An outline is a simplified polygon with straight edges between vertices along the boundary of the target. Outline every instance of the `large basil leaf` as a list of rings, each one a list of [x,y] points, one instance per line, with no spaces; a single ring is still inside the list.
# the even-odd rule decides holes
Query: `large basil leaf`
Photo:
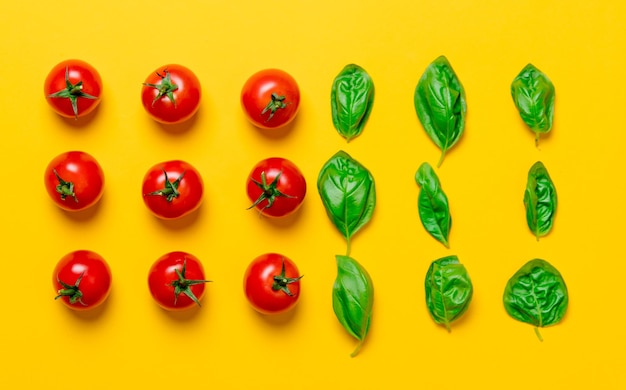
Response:
[[[360,135],[368,119],[372,109],[374,98],[374,85],[372,79],[364,69],[357,65],[353,64],[346,65],[334,80],[331,92],[331,107],[333,124],[337,131],[341,135],[349,142],[351,139]]]
[[[568,303],[568,293],[566,285],[558,270],[545,260],[539,259],[533,259],[527,263],[511,277],[506,286],[503,297],[504,306],[508,314],[516,320],[535,326],[535,331],[539,340],[543,340],[538,328],[556,324],[561,320],[567,311]]]
[[[552,228],[557,207],[557,194],[556,189],[545,167],[542,162],[538,161],[529,169],[526,189],[524,195],[524,202],[528,227],[537,239],[548,234]]]
[[[375,183],[373,177],[367,169],[344,151],[339,151],[325,163],[319,174],[317,184],[319,194],[329,217],[333,223],[348,242],[348,253],[349,255],[351,237],[371,219],[376,203]]]
[[[467,311],[473,294],[473,287],[468,274],[465,268],[454,255],[441,258],[432,262],[426,275],[425,281],[426,303],[431,316],[436,323],[443,324],[450,332],[450,323],[457,319]]]
[[[415,179],[420,189],[418,197],[418,211],[422,224],[428,233],[447,247],[450,247],[448,242],[452,221],[447,197],[441,188],[440,182],[431,165],[425,162],[420,166],[415,175]]]
[[[526,124],[535,134],[535,143],[538,144],[540,134],[548,133],[552,128],[554,112],[555,90],[554,86],[549,78],[532,64],[528,64],[515,78],[511,85],[511,94],[515,105],[522,119]]]
[[[334,283],[332,296],[333,300],[333,309],[338,320],[350,335],[360,341],[351,356],[357,355],[365,339],[369,329],[374,297],[373,283],[367,271],[355,260],[347,256],[336,255],[336,260],[338,269],[337,276]]]
[[[456,144],[464,131],[466,111],[466,102],[464,89],[450,64],[445,56],[440,56],[428,66],[418,82],[414,95],[414,103],[418,118],[427,134],[435,144],[442,152],[437,166],[440,166],[447,151]]]

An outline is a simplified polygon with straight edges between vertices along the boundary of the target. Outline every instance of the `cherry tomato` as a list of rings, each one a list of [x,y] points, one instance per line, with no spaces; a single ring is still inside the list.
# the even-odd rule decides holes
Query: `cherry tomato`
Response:
[[[298,85],[294,78],[284,71],[277,69],[266,69],[258,72],[253,75],[247,80],[242,89],[241,96],[241,101],[243,109],[249,121],[256,126],[265,129],[274,129],[282,127],[290,123],[295,117],[298,111],[300,102],[300,93]]]
[[[151,212],[156,216],[163,219],[173,219],[182,217],[194,211],[200,207],[203,194],[203,181],[198,171],[189,163],[179,160],[173,160],[154,165],[148,171],[143,180],[142,192],[144,202]]]
[[[173,64],[169,64],[158,69],[149,75],[143,84],[141,95],[142,102],[145,109],[152,118],[160,123],[169,124],[175,124],[183,122],[192,117],[198,109],[201,97],[201,88],[200,81],[191,70],[181,65]]]
[[[268,253],[260,256],[253,260],[249,265],[245,273],[243,286],[245,294],[252,307],[259,312],[265,314],[277,314],[285,312],[291,309],[298,302],[300,291],[300,279],[302,278],[294,262],[288,258],[280,254],[274,253]]]
[[[204,295],[205,291],[205,283],[211,282],[205,279],[203,267],[198,258],[186,252],[177,251],[168,253],[162,256],[154,263],[150,269],[148,277],[148,284],[150,292],[157,303],[164,309],[174,311],[184,310],[196,304],[200,307],[200,301]]]
[[[249,208],[255,207],[263,214],[270,217],[282,217],[293,213],[301,206],[306,194],[306,182],[304,176],[296,165],[292,162],[284,158],[273,157],[262,160],[256,164],[249,175],[247,182],[247,193],[252,204]]]
[[[54,299],[60,299],[64,304],[72,309],[80,311],[95,308],[104,302],[108,296],[110,291],[112,278],[111,272],[109,266],[103,258],[98,254],[94,252],[86,250],[80,250],[69,253],[62,257],[55,267],[52,280],[54,289],[58,295]]]
[[[87,153],[80,151],[70,151],[59,155],[52,160],[47,166],[44,177],[44,181],[46,189],[52,200],[61,208],[68,211],[78,211],[83,210],[95,204],[102,196],[104,184],[104,175],[102,169],[94,157]]]
[[[93,111],[99,104],[102,87],[101,77],[94,67],[87,63],[80,60],[73,59],[60,62],[50,71],[45,80],[44,87],[44,93],[47,101],[54,110],[61,116],[71,118],[73,117],[77,119],[87,115]]]

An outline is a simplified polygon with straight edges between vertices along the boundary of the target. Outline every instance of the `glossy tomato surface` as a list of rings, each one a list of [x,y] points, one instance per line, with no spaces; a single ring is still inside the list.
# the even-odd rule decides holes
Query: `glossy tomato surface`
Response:
[[[166,310],[175,311],[187,309],[195,305],[199,306],[205,292],[205,283],[210,282],[205,277],[203,266],[197,257],[186,252],[178,251],[174,251],[166,254],[160,257],[150,268],[148,278],[148,285],[152,296],[159,306]]]
[[[287,159],[279,157],[271,157],[258,162],[251,171],[248,177],[246,185],[247,194],[252,204],[250,208],[254,207],[263,214],[270,217],[283,217],[291,214],[298,210],[302,203],[306,195],[307,186],[306,181],[301,171],[294,163]]]
[[[78,211],[83,210],[95,204],[101,197],[103,193],[104,183],[104,174],[101,167],[94,157],[85,152],[79,151],[70,151],[59,155],[50,161],[45,171],[44,178],[45,187],[51,199],[61,208],[68,211]]]
[[[110,267],[104,259],[98,254],[92,251],[86,250],[77,250],[69,253],[61,258],[54,269],[52,279],[54,289],[57,294],[56,298],[72,309],[77,310],[85,310],[94,308],[102,304],[106,299],[110,293],[112,278]]]
[[[302,277],[299,273],[298,268],[292,260],[280,254],[274,253],[266,253],[254,259],[249,265],[245,272],[243,284],[245,295],[252,307],[259,312],[265,314],[278,314],[286,312],[295,306],[298,301],[300,293],[300,280]]]
[[[248,120],[257,127],[267,129],[274,129],[282,127],[290,123],[295,117],[298,111],[300,103],[300,92],[299,87],[295,79],[289,74],[284,71],[277,69],[266,69],[253,74],[245,83],[242,89],[241,96],[241,104]]]
[[[71,118],[77,118],[85,116],[92,112],[99,105],[102,88],[102,81],[100,75],[94,67],[84,61],[75,59],[71,59],[60,62],[52,69],[47,76],[44,83],[44,94],[49,105],[61,116]]]
[[[177,159],[157,164],[150,168],[144,176],[142,188],[142,194],[144,202],[148,208],[155,216],[165,219],[173,219],[182,217],[191,213],[199,208],[202,202],[203,190],[203,181],[198,171],[191,164]]]
[[[195,74],[189,69],[181,65],[175,64],[170,64],[161,67],[153,72],[146,78],[141,91],[141,98],[144,108],[153,119],[161,123],[168,124],[175,124],[183,122],[191,118],[197,111],[199,107],[201,96],[201,85],[199,80]]]

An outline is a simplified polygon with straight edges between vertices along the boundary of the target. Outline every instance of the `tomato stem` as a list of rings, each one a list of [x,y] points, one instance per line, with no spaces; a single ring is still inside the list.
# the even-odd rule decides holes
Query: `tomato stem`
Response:
[[[262,191],[261,195],[247,208],[249,209],[253,208],[258,205],[263,201],[267,200],[267,205],[262,209],[267,209],[272,207],[277,197],[296,198],[295,196],[291,196],[283,193],[277,189],[281,175],[282,175],[282,171],[279,172],[271,183],[267,185],[267,180],[265,171],[261,171],[261,182],[258,181],[251,177],[250,180],[259,187]]]
[[[82,272],[77,279],[74,285],[70,285],[62,281],[57,277],[57,281],[64,288],[57,290],[58,294],[55,298],[55,300],[68,295],[70,304],[74,304],[77,302],[84,306],[88,306],[82,301],[83,293],[80,291],[79,286],[85,273]]]
[[[165,187],[161,189],[154,191],[144,195],[145,196],[162,196],[166,198],[167,202],[172,202],[174,198],[178,198],[180,194],[178,191],[178,187],[186,172],[184,170],[181,174],[174,182],[170,182],[166,171],[163,168],[163,172],[165,176]]]
[[[154,106],[155,102],[162,98],[163,96],[167,96],[169,100],[173,103],[174,107],[176,107],[176,101],[173,92],[177,90],[178,88],[177,84],[173,83],[171,79],[171,75],[167,69],[164,69],[165,76],[156,71],[156,74],[161,78],[161,82],[157,84],[147,83],[143,83],[143,85],[157,89],[159,93],[155,97],[152,102],[152,106]]]
[[[286,97],[283,95],[279,95],[272,91],[271,99],[262,111],[260,115],[263,115],[270,110],[270,114],[266,121],[267,123],[271,119],[277,110],[286,108],[287,104],[285,101]]]
[[[178,279],[171,282],[170,286],[174,287],[174,292],[175,296],[174,301],[174,305],[176,305],[178,297],[181,293],[187,296],[199,306],[201,306],[200,302],[192,291],[190,286],[194,285],[206,283],[211,282],[210,280],[190,280],[185,278],[186,270],[186,258],[183,263],[182,270],[175,269]]]
[[[56,191],[60,194],[61,200],[65,200],[68,196],[72,197],[78,204],[78,200],[74,190],[74,184],[71,182],[67,182],[61,178],[56,169],[53,169],[53,173],[54,173],[59,183],[56,187]]]
[[[65,80],[66,88],[53,93],[46,96],[49,98],[65,98],[69,99],[76,119],[78,119],[78,108],[77,104],[78,98],[84,98],[96,100],[99,98],[90,94],[83,92],[83,80],[79,81],[73,85],[69,79],[69,67],[66,67],[65,74]]]
[[[282,265],[281,274],[273,276],[274,282],[271,288],[275,291],[283,291],[287,296],[293,297],[293,293],[289,289],[289,285],[298,281],[304,276],[302,275],[295,278],[287,278],[286,275],[284,257],[282,259]]]

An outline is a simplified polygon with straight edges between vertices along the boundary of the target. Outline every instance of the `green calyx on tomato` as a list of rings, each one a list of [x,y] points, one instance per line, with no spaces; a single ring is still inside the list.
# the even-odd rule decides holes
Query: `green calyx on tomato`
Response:
[[[273,276],[274,282],[271,288],[275,291],[280,291],[284,292],[287,296],[294,297],[293,293],[289,289],[289,284],[297,282],[304,276],[302,275],[295,278],[290,278],[286,277],[285,263],[283,257],[282,262],[281,274]]]
[[[83,98],[97,100],[98,97],[88,94],[83,91],[83,84],[82,80],[77,82],[76,84],[72,84],[69,78],[69,67],[66,67],[65,78],[66,88],[60,90],[48,95],[49,98],[65,98],[69,99],[74,113],[75,117],[78,118],[78,106],[77,102],[78,98]]]
[[[206,283],[212,281],[206,280],[189,280],[185,278],[186,270],[186,258],[183,263],[182,271],[177,269],[175,271],[178,277],[178,280],[175,280],[170,283],[170,286],[174,287],[174,292],[175,296],[174,301],[174,305],[176,305],[178,297],[181,293],[185,295],[195,302],[199,306],[201,306],[200,302],[192,291],[190,287],[194,285]]]
[[[58,283],[64,288],[58,290],[58,294],[55,298],[55,300],[68,295],[70,304],[74,304],[77,302],[84,306],[88,306],[82,301],[83,293],[80,291],[79,286],[84,274],[83,271],[77,279],[74,285],[70,285],[64,282],[57,278]]]
[[[71,182],[67,182],[61,178],[56,169],[52,169],[55,175],[59,182],[59,183],[56,187],[56,191],[60,194],[61,200],[65,200],[69,196],[73,198],[77,203],[78,200],[74,190],[74,184]]]
[[[172,82],[171,77],[169,72],[166,68],[164,71],[165,75],[161,75],[158,71],[156,74],[161,78],[161,82],[157,84],[147,83],[143,83],[143,85],[154,88],[158,89],[159,91],[158,95],[154,98],[152,102],[152,106],[154,106],[155,102],[162,98],[163,96],[167,96],[176,108],[176,101],[173,92],[178,89],[178,85]]]
[[[179,185],[185,174],[185,170],[174,182],[170,182],[170,181],[165,170],[163,170],[165,177],[165,188],[161,189],[148,193],[147,195],[152,196],[161,196],[165,197],[168,202],[171,202],[180,195],[178,191]]]
[[[270,120],[274,115],[278,109],[283,109],[287,107],[287,103],[284,102],[286,98],[284,95],[279,95],[273,92],[271,95],[271,99],[262,111],[261,114],[262,115],[269,111],[270,113],[269,117],[267,118],[266,122]]]
[[[282,171],[278,174],[270,184],[267,184],[266,174],[264,170],[261,174],[262,181],[260,182],[252,178],[250,180],[260,188],[263,192],[254,202],[248,209],[253,208],[265,200],[267,200],[267,205],[263,208],[266,209],[272,207],[277,197],[294,198],[294,197],[283,193],[277,189],[281,175],[282,175]]]

